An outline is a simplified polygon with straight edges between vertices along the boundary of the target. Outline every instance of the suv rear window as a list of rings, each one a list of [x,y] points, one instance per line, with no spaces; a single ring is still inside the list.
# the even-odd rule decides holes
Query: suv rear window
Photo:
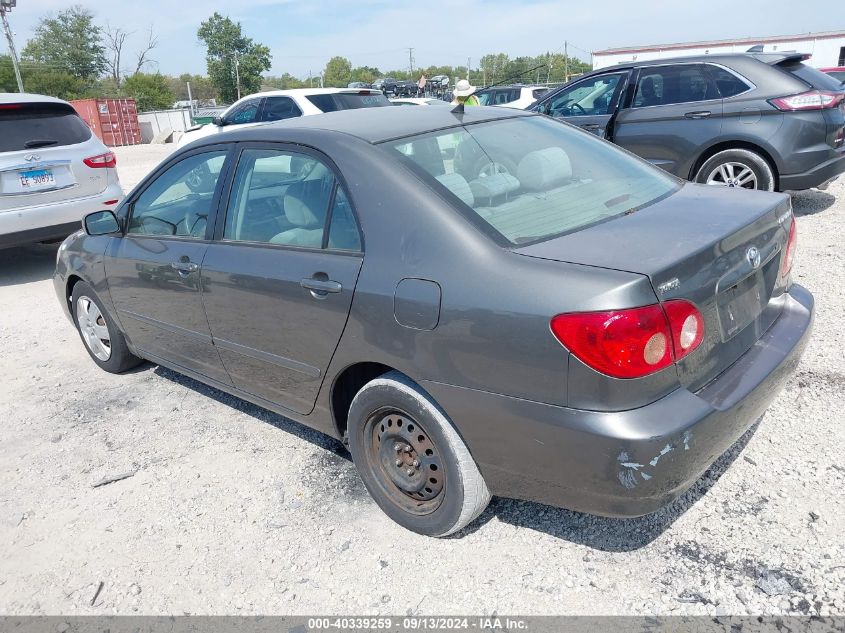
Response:
[[[614,147],[593,135],[546,117],[527,116],[457,127],[386,142],[382,147],[402,158],[433,189],[439,191],[502,244],[525,245],[574,231],[634,211],[676,191],[680,185],[678,180],[659,169]]]
[[[354,93],[336,93],[332,94],[310,95],[306,97],[309,101],[323,112],[331,112],[341,110],[355,109],[371,107],[391,106],[391,104],[383,94],[375,93],[356,94]]]
[[[0,152],[15,151],[69,145],[84,142],[91,138],[91,131],[71,106],[63,104],[39,103],[12,104],[0,104]]]
[[[829,90],[838,91],[843,89],[842,83],[825,73],[799,62],[791,64],[779,64],[780,68],[794,75],[812,87],[819,90]]]

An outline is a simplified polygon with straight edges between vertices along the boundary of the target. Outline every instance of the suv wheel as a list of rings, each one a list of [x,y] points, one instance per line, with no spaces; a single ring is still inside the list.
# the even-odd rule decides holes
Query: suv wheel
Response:
[[[390,372],[366,384],[354,398],[349,411],[349,445],[353,460],[370,495],[388,516],[407,529],[427,536],[446,536],[459,530],[475,519],[488,504],[491,496],[476,464],[466,446],[445,414],[418,385],[399,372]]]
[[[774,191],[775,181],[775,176],[768,162],[760,155],[752,151],[744,149],[732,149],[719,152],[707,160],[698,171],[695,177],[695,182],[710,185],[770,191]]]
[[[71,300],[71,306],[73,318],[85,347],[91,357],[100,368],[111,373],[120,373],[139,364],[142,360],[129,351],[124,337],[105,309],[102,303],[89,285],[81,281],[74,284]]]

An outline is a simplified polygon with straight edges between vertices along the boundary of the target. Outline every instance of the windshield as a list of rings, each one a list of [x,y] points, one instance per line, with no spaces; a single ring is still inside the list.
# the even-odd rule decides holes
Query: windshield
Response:
[[[383,94],[366,92],[362,94],[348,93],[342,93],[311,95],[306,97],[309,101],[323,112],[331,112],[341,110],[375,107],[390,106],[391,104]]]
[[[680,185],[677,179],[599,139],[593,135],[545,117],[529,116],[454,128],[384,143],[388,150],[399,154],[436,189],[445,188],[454,202],[474,214],[512,245],[532,243],[587,227],[648,205],[678,189]]]

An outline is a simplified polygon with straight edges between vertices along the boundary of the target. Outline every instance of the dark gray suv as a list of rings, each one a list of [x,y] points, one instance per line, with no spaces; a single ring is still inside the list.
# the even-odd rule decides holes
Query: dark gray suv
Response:
[[[604,137],[680,177],[701,183],[766,190],[798,190],[825,186],[845,170],[845,85],[803,63],[809,56],[798,53],[751,53],[726,55],[711,55],[631,63],[597,70],[547,94],[529,109],[562,119]]]

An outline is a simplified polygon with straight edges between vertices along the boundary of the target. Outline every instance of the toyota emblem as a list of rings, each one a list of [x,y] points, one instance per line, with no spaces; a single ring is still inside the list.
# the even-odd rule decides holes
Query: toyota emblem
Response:
[[[759,251],[757,247],[751,246],[747,251],[746,258],[749,264],[755,269],[759,268],[761,261],[761,256]]]

